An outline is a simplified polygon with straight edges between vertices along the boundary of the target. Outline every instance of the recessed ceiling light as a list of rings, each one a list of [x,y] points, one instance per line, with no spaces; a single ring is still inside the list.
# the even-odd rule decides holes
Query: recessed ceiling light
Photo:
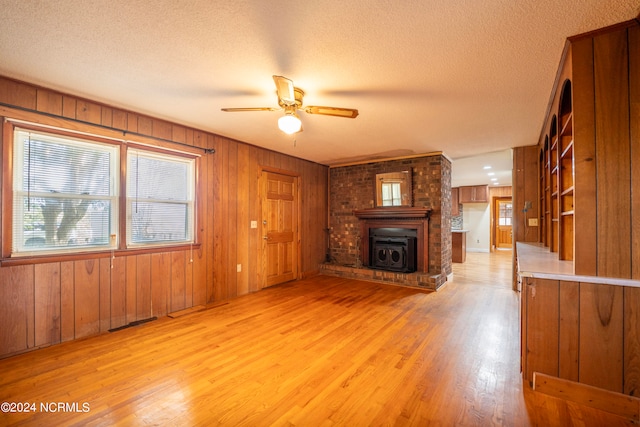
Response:
[[[497,178],[491,178],[491,181],[497,181]]]
[[[486,165],[488,166],[484,166],[483,169],[487,170],[492,168],[493,167]]]
[[[492,172],[490,172],[489,171],[488,176],[492,176],[496,174]]]

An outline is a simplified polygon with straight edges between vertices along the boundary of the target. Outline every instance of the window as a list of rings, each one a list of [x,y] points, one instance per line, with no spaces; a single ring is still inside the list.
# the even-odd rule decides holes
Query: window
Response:
[[[512,225],[512,202],[500,201],[499,204],[499,226],[508,226]]]
[[[193,243],[194,193],[194,159],[137,149],[130,148],[127,153],[127,247],[172,243]]]
[[[117,145],[101,143],[15,128],[14,135],[12,254],[19,255],[98,249],[112,249],[116,243],[110,236],[116,236],[118,204],[118,169],[119,149]]]
[[[108,251],[195,243],[196,154],[180,153],[146,145],[46,129],[24,124],[8,123],[14,133],[12,183],[12,205],[11,246],[4,246],[4,256],[18,257],[23,256],[52,255],[92,251]]]
[[[385,182],[381,184],[382,194],[382,206],[401,206],[401,182]]]

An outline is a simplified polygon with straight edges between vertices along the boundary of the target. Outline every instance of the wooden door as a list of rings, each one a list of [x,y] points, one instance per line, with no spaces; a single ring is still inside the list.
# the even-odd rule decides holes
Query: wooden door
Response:
[[[512,198],[495,198],[495,244],[496,248],[512,249],[512,217],[513,213]]]
[[[270,286],[296,279],[298,270],[298,210],[297,177],[285,175],[264,171],[261,177],[263,193],[262,207],[263,219],[262,224],[264,275],[265,279],[264,286]]]

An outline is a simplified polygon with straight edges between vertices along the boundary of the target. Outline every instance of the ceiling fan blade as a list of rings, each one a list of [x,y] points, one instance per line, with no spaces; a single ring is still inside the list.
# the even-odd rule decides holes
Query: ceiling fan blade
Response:
[[[280,103],[287,105],[295,105],[296,99],[295,101],[294,86],[292,80],[282,76],[278,76],[274,75],[273,78],[276,85],[277,93]]]
[[[241,112],[260,111],[276,111],[281,110],[280,108],[268,107],[250,107],[246,108],[221,108],[221,111],[230,112]]]
[[[309,114],[331,115],[332,116],[350,118],[356,118],[359,114],[358,109],[340,108],[336,107],[316,106],[309,106],[302,109]]]

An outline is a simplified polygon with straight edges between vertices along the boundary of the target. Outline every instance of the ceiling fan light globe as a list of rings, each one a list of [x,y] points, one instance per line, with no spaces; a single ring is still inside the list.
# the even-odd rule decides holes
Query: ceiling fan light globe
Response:
[[[288,134],[292,134],[300,131],[301,127],[301,121],[296,115],[286,114],[278,119],[278,126],[280,130]]]

